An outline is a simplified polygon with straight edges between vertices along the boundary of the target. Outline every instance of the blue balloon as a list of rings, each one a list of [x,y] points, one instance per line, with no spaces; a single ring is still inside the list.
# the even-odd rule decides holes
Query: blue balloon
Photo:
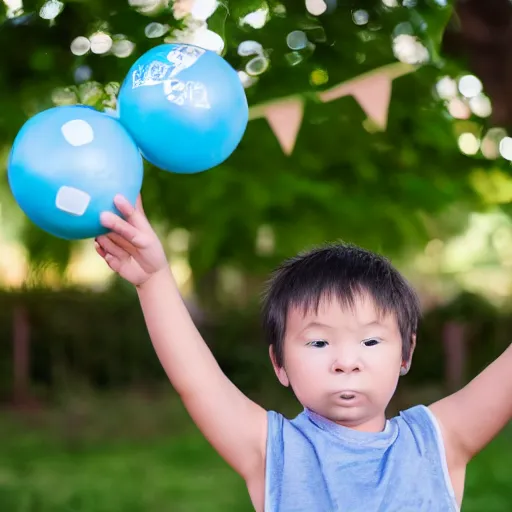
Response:
[[[45,231],[57,237],[69,240],[91,238],[107,232],[100,223],[100,212],[109,211],[119,214],[113,203],[115,194],[122,194],[134,205],[141,188],[143,177],[143,159],[135,143],[123,126],[115,119],[94,109],[81,106],[62,106],[48,109],[35,115],[24,124],[15,139],[8,159],[8,181],[14,197],[19,206],[31,221]]]
[[[204,171],[216,166],[226,160],[240,143],[248,123],[248,104],[243,86],[237,73],[222,57],[211,51],[187,44],[164,44],[153,48],[141,56],[133,65],[121,86],[118,97],[118,110],[119,118],[137,143],[143,156],[151,163],[163,170],[178,173],[195,173]]]

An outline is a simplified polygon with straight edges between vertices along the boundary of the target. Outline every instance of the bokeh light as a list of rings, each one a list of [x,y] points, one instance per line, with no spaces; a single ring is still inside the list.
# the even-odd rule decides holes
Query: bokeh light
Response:
[[[459,79],[458,87],[461,94],[467,98],[471,98],[479,95],[482,91],[483,87],[481,82],[476,76],[472,75],[465,75]]]
[[[393,51],[396,58],[400,61],[409,64],[419,64],[426,63],[429,59],[429,54],[427,49],[420,41],[417,37],[407,34],[399,34],[393,40]]]
[[[467,155],[475,155],[479,151],[480,147],[480,142],[477,138],[473,133],[464,133],[459,136],[458,140],[458,144],[461,152]]]
[[[268,6],[265,2],[264,5],[260,8],[245,15],[246,16],[241,17],[239,21],[241,25],[248,25],[255,29],[259,29],[265,26],[269,18],[269,10]]]
[[[58,0],[49,0],[44,3],[39,12],[39,16],[44,19],[48,20],[52,20],[56,18],[60,14],[64,8],[64,3]]]
[[[512,138],[508,136],[502,138],[499,144],[499,151],[502,157],[506,159],[507,160],[512,161]]]

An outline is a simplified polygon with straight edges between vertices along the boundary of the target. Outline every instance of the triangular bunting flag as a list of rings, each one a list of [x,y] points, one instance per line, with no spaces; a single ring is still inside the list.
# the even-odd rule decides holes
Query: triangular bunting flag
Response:
[[[412,72],[416,69],[414,66],[401,63],[395,63],[382,67],[326,90],[318,94],[319,99],[323,102],[329,102],[351,94],[356,100],[365,112],[382,130],[386,129],[388,117],[389,106],[391,98],[392,82],[394,79]]]
[[[373,120],[382,130],[386,129],[388,118],[388,113],[391,96],[392,82],[390,77],[383,74],[371,76],[354,84],[352,94],[358,102],[369,118]]]
[[[391,95],[392,79],[385,73],[378,74],[374,74],[342,84],[319,94],[321,101],[325,102],[329,102],[345,96],[352,95],[356,100],[367,115],[371,119],[382,129],[386,129],[388,112]]]
[[[271,128],[279,142],[285,154],[289,155],[292,153],[302,121],[304,108],[302,99],[297,98],[293,98],[288,100],[277,103],[271,104],[265,107],[264,114]]]

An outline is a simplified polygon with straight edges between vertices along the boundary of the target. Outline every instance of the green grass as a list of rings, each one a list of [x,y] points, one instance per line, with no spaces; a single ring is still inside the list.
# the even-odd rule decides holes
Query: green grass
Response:
[[[0,417],[0,511],[5,512],[231,512],[244,512],[252,509],[244,484],[211,448],[194,426],[179,403],[173,400],[155,397],[149,399],[133,394],[124,396],[67,400],[56,409],[22,416],[4,411]],[[475,459],[468,469],[464,512],[509,512],[512,508],[512,432],[506,431]]]
[[[508,427],[469,464],[466,477],[465,496],[461,512],[509,512],[512,508],[512,428]]]
[[[248,511],[252,510],[243,481],[225,464],[199,433],[179,404],[169,400],[158,399],[146,400],[136,396],[68,402],[58,410],[22,417],[4,413],[0,422],[0,511],[5,512],[200,512]]]

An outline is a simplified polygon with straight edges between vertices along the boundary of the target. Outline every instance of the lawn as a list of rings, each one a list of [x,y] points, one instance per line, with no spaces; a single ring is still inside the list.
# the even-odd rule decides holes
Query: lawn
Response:
[[[213,451],[190,421],[179,403],[169,397],[149,399],[133,394],[114,397],[70,398],[55,409],[22,416],[4,411],[0,420],[0,511],[5,512],[231,512],[243,512],[252,510],[243,482]],[[473,461],[468,470],[466,492],[462,512],[509,512],[512,508],[512,430],[507,430]]]

